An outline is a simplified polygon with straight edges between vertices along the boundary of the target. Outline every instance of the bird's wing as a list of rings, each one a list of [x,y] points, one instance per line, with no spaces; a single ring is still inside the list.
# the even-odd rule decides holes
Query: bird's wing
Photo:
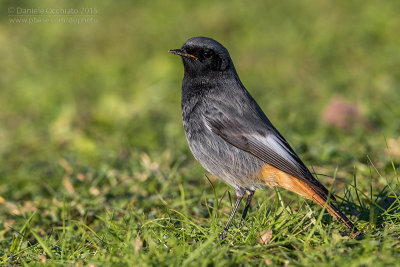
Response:
[[[241,114],[228,106],[221,102],[217,107],[214,106],[203,113],[206,125],[210,130],[232,145],[249,153],[266,163],[297,178],[302,180],[314,188],[324,198],[328,198],[328,190],[317,180],[313,176],[308,169],[296,154],[287,142],[273,126],[268,119],[257,105],[248,110],[241,109]],[[334,195],[330,198],[334,199]]]

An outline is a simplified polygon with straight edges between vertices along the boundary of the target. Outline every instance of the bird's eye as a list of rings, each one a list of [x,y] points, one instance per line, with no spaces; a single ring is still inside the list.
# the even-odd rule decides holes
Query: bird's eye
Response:
[[[203,53],[204,58],[211,58],[212,56],[212,51],[208,50],[205,50]]]

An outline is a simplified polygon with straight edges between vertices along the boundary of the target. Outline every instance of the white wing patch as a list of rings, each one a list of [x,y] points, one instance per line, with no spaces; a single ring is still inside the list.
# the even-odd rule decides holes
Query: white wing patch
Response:
[[[272,150],[283,158],[289,163],[290,163],[297,168],[299,168],[299,166],[291,151],[287,149],[285,144],[276,136],[273,134],[268,134],[266,137],[258,135],[253,137],[256,139],[256,140]]]

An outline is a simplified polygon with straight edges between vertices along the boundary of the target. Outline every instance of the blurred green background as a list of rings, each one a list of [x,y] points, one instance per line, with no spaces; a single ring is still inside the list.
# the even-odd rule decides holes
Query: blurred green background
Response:
[[[211,37],[222,43],[229,51],[242,81],[272,121],[309,166],[314,166],[317,172],[333,176],[336,166],[343,181],[350,184],[354,172],[358,172],[362,190],[368,190],[369,178],[380,189],[387,181],[376,173],[371,174],[367,155],[388,180],[394,178],[391,156],[397,167],[400,159],[400,1],[392,1],[252,1],[248,3],[241,1],[121,1],[109,3],[96,1],[9,1],[0,3],[0,205],[21,205],[22,201],[33,201],[38,207],[69,194],[104,196],[90,205],[101,206],[118,196],[126,196],[126,200],[159,194],[165,197],[179,197],[178,185],[195,190],[197,185],[205,183],[204,171],[193,159],[187,146],[181,121],[180,90],[183,68],[181,60],[166,51],[180,47],[189,37],[200,36]],[[93,8],[95,22],[68,23],[56,22],[31,23],[17,19],[32,18],[28,16],[10,16],[10,8]],[[356,115],[350,115],[350,127],[340,127],[324,119],[324,113],[335,98],[356,109]],[[336,111],[339,117],[348,115],[345,109]],[[139,207],[145,209],[147,202],[143,201]],[[326,184],[331,180],[321,177]],[[149,203],[147,211],[153,211]],[[9,210],[2,215],[10,216]],[[391,145],[388,153],[387,142]]]
[[[57,159],[64,158],[82,167],[97,168],[99,163],[116,167],[143,152],[155,155],[167,150],[175,155],[190,157],[183,131],[180,112],[180,89],[183,70],[180,59],[167,53],[168,49],[179,48],[186,39],[195,36],[206,36],[214,38],[226,46],[230,52],[242,81],[277,127],[299,152],[304,153],[308,163],[317,165],[324,161],[334,164],[354,166],[354,157],[365,161],[366,154],[378,159],[385,150],[385,138],[398,138],[400,131],[400,87],[400,22],[399,18],[400,4],[396,1],[343,1],[330,3],[318,1],[253,1],[250,5],[240,1],[120,1],[116,3],[104,3],[85,1],[43,1],[38,4],[31,1],[3,1],[0,31],[0,163],[0,195],[8,199],[31,199],[46,185],[56,187],[60,184],[60,167]],[[25,23],[11,22],[7,13],[8,7],[35,8],[94,8],[97,13],[94,23]],[[331,132],[320,120],[323,109],[334,95],[340,95],[361,107],[365,118],[373,124],[372,129],[356,128],[351,133]]]

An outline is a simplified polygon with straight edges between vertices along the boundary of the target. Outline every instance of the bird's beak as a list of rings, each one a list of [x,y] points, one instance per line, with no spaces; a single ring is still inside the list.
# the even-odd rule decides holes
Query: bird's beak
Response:
[[[196,60],[198,60],[198,58],[196,56],[186,53],[181,49],[174,49],[167,51],[172,54],[179,55],[185,57],[192,58]]]

